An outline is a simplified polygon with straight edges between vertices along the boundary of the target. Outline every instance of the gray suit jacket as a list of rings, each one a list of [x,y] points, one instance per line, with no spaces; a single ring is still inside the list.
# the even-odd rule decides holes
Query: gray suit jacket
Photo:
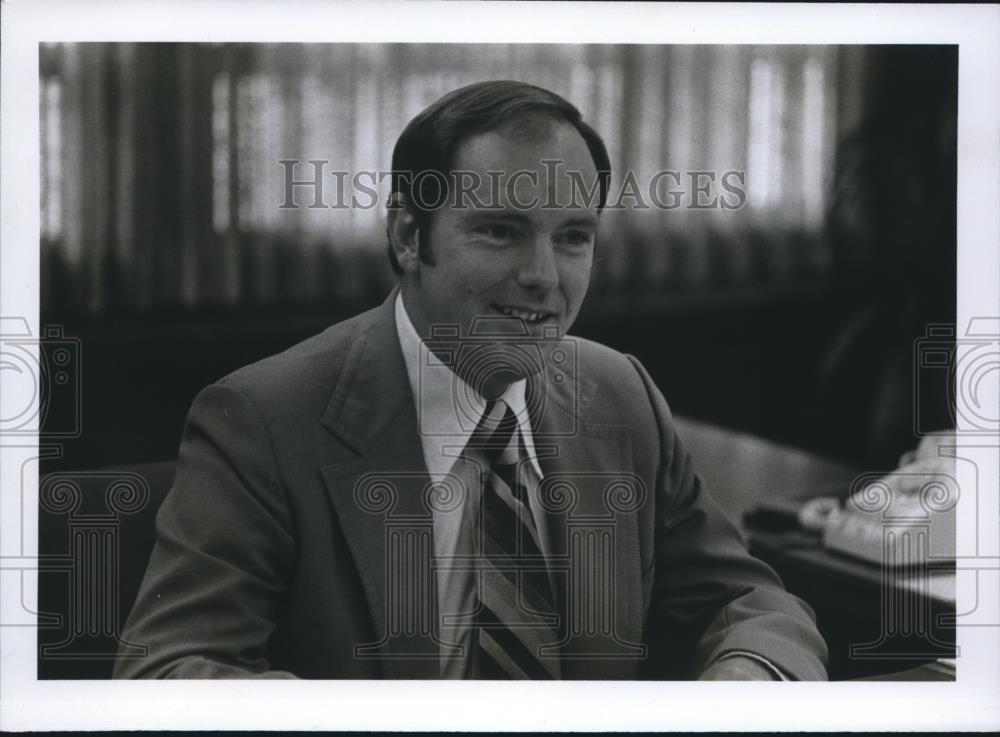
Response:
[[[182,438],[175,484],[157,515],[157,543],[123,635],[126,641],[148,646],[148,656],[118,659],[115,677],[437,678],[439,644],[435,639],[428,478],[418,433],[418,418],[396,333],[392,293],[382,306],[339,324],[285,352],[246,367],[202,391],[193,403]],[[563,640],[556,645],[564,678],[690,678],[728,650],[750,651],[768,659],[792,678],[825,679],[826,649],[807,606],[786,592],[771,568],[748,555],[738,531],[707,494],[674,428],[666,402],[638,361],[590,341],[572,339],[562,362],[531,383],[529,394],[554,555]]]

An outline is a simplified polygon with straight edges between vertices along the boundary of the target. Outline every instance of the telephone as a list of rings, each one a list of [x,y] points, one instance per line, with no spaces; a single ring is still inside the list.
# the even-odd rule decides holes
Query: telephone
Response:
[[[821,531],[824,546],[828,549],[873,563],[893,567],[905,567],[954,560],[956,547],[955,508],[959,494],[955,470],[955,458],[944,454],[949,444],[954,447],[954,433],[935,433],[924,438],[916,450],[904,454],[897,469],[886,474],[863,474],[856,479],[847,500],[842,504],[836,499],[827,497],[810,500],[800,509],[799,522],[804,528]]]

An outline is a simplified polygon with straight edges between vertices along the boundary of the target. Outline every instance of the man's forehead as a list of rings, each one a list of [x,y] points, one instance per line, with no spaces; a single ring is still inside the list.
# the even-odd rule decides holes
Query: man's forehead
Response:
[[[484,175],[494,170],[509,175],[521,170],[535,171],[544,176],[554,172],[564,177],[568,171],[576,171],[584,175],[596,176],[596,167],[586,142],[573,125],[566,121],[557,120],[547,116],[533,115],[517,118],[493,130],[469,136],[457,144],[452,163],[453,171],[474,171]],[[553,168],[553,161],[561,162],[558,169]]]
[[[537,203],[557,203],[564,209],[596,212],[596,208],[585,203],[579,193],[593,187],[597,179],[597,170],[591,153],[581,134],[568,122],[535,117],[468,138],[459,145],[452,166],[452,176],[460,209],[466,209],[474,202],[486,202],[489,208],[527,210],[537,209]]]

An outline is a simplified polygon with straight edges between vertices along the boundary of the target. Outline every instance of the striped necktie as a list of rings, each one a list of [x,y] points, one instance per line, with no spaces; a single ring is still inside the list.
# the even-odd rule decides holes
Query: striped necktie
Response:
[[[519,461],[527,459],[514,414],[501,400],[488,403],[482,420],[470,439],[469,447],[482,451],[488,465],[484,477],[481,511],[481,555],[478,579],[478,604],[473,628],[478,658],[478,677],[485,679],[559,679],[559,665],[556,657],[540,657],[540,647],[557,642],[557,617],[546,565],[528,498],[528,491],[518,478]],[[524,467],[522,477],[534,478],[529,469]],[[499,423],[489,421],[501,411],[503,415]]]

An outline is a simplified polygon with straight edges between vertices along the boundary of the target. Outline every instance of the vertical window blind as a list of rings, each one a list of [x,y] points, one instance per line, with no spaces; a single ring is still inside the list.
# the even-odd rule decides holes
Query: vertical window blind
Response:
[[[386,261],[384,223],[387,178],[377,185],[379,200],[371,207],[330,206],[356,193],[364,206],[373,199],[353,191],[339,192],[333,172],[387,172],[394,143],[407,121],[451,88],[486,79],[518,79],[545,87],[571,100],[605,139],[613,163],[612,200],[632,175],[644,202],[622,196],[623,209],[605,212],[592,288],[614,293],[651,294],[668,289],[790,284],[826,272],[831,255],[822,234],[830,196],[837,140],[856,115],[859,66],[848,49],[824,46],[685,46],[394,44],[43,44],[40,83],[42,306],[108,310],[181,306],[301,303],[354,298],[389,285],[393,278]],[[288,172],[298,181],[313,179],[313,162],[323,162],[323,207],[313,207],[316,191],[295,186],[295,207],[283,207]],[[665,170],[677,174],[659,178],[658,197],[680,205],[667,209],[652,203],[648,185]],[[719,187],[724,174],[746,194],[743,202]],[[722,197],[739,207],[691,207]]]

